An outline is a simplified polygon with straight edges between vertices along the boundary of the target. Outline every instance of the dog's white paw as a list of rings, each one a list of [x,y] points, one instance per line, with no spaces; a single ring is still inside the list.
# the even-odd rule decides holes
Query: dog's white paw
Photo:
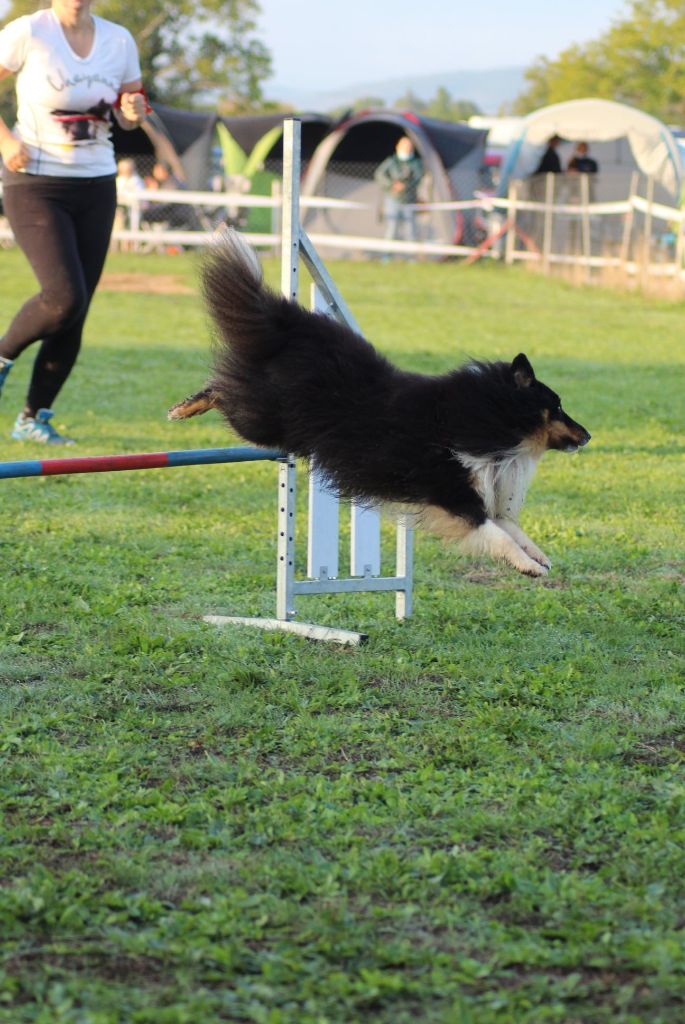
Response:
[[[529,558],[543,567],[548,570],[551,568],[551,561],[544,553],[524,532],[517,524],[510,520],[506,519],[498,519],[495,524],[506,533],[515,543],[520,551],[521,551]],[[529,567],[521,571],[529,572]],[[512,564],[516,565],[515,559]]]
[[[522,548],[528,556],[537,563],[548,570],[551,569],[552,564],[550,559],[538,548],[534,545],[526,545]]]
[[[549,569],[549,564],[545,565],[530,557],[525,556],[516,562],[514,567],[523,574],[533,577],[547,577]]]

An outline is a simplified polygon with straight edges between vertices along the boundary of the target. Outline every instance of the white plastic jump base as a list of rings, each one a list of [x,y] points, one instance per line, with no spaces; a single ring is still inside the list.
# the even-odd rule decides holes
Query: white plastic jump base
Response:
[[[254,627],[267,630],[290,632],[311,640],[331,642],[349,646],[359,646],[368,640],[368,634],[337,628],[290,620],[229,616],[205,615],[202,620],[216,626],[235,625]]]
[[[380,510],[351,503],[350,578],[339,578],[339,500],[314,473],[310,474],[307,556],[307,579],[295,580],[295,526],[296,470],[294,457],[289,455],[278,463],[278,520],[276,618],[258,618],[209,614],[203,616],[204,621],[217,626],[236,625],[289,632],[313,640],[358,646],[368,640],[368,633],[296,621],[295,598],[315,594],[395,592],[395,618],[404,619],[412,615],[413,557],[413,532],[404,517],[398,518],[395,575],[381,576]],[[359,333],[359,328],[314,248],[299,224],[300,143],[301,125],[297,119],[285,119],[283,138],[283,179],[281,293],[290,300],[298,301],[299,259],[304,261],[314,282],[312,307],[337,319]]]

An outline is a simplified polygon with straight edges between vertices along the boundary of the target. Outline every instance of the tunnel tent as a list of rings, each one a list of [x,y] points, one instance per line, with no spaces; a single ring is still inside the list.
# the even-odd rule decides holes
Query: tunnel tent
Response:
[[[203,190],[209,188],[213,170],[213,152],[216,140],[216,124],[220,119],[243,150],[249,154],[257,141],[272,128],[282,124],[285,115],[281,112],[270,114],[221,117],[215,112],[182,110],[153,102],[153,112],[141,129],[126,133],[115,124],[113,131],[115,150],[118,156],[148,157],[151,161],[158,158],[168,163],[174,173],[192,189]],[[302,157],[305,162],[311,156],[331,125],[331,118],[323,114],[304,113],[296,115],[302,124]],[[274,164],[273,171],[279,171],[282,160],[282,140],[277,140],[266,159]]]
[[[303,162],[307,162],[312,156],[318,145],[330,129],[333,121],[329,115],[310,112],[299,113],[291,115],[281,112],[272,114],[226,117],[220,119],[245,152],[249,154],[260,139],[273,128],[278,126],[282,128],[285,116],[297,117],[301,124],[301,153]],[[282,162],[283,154],[282,137],[275,142],[267,157],[267,161]]]
[[[189,180],[200,181],[204,177],[206,182],[211,176],[213,165],[216,172],[216,124],[220,121],[248,157],[258,141],[275,128],[282,128],[285,115],[281,112],[269,114],[215,116],[202,134],[184,154],[183,160]],[[331,118],[325,115],[312,113],[300,113],[294,116],[301,122],[302,156],[303,163],[308,160],[331,125]],[[278,137],[265,157],[265,166],[271,173],[280,175],[282,168],[282,137]]]
[[[342,120],[323,138],[307,167],[302,186],[302,196],[321,196],[352,200],[364,204],[364,209],[349,211],[309,209],[303,223],[312,232],[380,237],[384,230],[379,214],[382,204],[382,192],[373,175],[379,164],[392,153],[399,138],[407,134],[423,161],[426,172],[422,198],[436,202],[470,199],[479,186],[487,133],[463,124],[422,117],[411,112],[380,110],[360,112]],[[463,239],[469,231],[472,216],[443,210],[424,212],[419,218],[419,234],[422,239],[449,244]]]
[[[561,137],[560,157],[564,168],[574,147],[568,143],[587,142],[592,155],[599,163],[595,194],[597,200],[624,199],[628,197],[633,171],[655,181],[657,201],[670,202],[680,194],[683,168],[677,145],[669,128],[654,117],[630,106],[603,99],[585,98],[552,105],[535,111],[523,119],[519,131],[506,152],[499,190],[505,192],[511,179],[529,177],[534,171],[549,138],[556,134]]]

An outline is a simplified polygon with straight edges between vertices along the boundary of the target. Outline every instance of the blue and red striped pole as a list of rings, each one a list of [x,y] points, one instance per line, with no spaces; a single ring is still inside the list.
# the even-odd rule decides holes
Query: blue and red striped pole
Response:
[[[276,450],[247,447],[203,449],[70,458],[58,458],[43,460],[28,460],[0,463],[0,479],[35,476],[61,475],[179,467],[184,466],[259,461],[275,461],[286,457],[284,453]]]

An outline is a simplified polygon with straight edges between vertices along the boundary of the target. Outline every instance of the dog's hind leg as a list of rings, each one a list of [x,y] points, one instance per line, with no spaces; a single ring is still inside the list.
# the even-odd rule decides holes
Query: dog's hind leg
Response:
[[[510,534],[491,519],[487,519],[480,526],[475,526],[463,518],[456,516],[437,506],[430,506],[425,512],[422,518],[427,528],[445,539],[457,541],[461,550],[468,554],[475,556],[488,555],[496,559],[503,559],[523,574],[531,576],[547,576],[548,567],[530,557]]]
[[[495,524],[511,536],[518,546],[536,562],[548,569],[551,568],[551,561],[513,520],[496,518]]]
[[[171,407],[168,411],[167,416],[169,420],[183,419],[206,413],[209,409],[216,408],[217,394],[211,387],[207,387]]]

